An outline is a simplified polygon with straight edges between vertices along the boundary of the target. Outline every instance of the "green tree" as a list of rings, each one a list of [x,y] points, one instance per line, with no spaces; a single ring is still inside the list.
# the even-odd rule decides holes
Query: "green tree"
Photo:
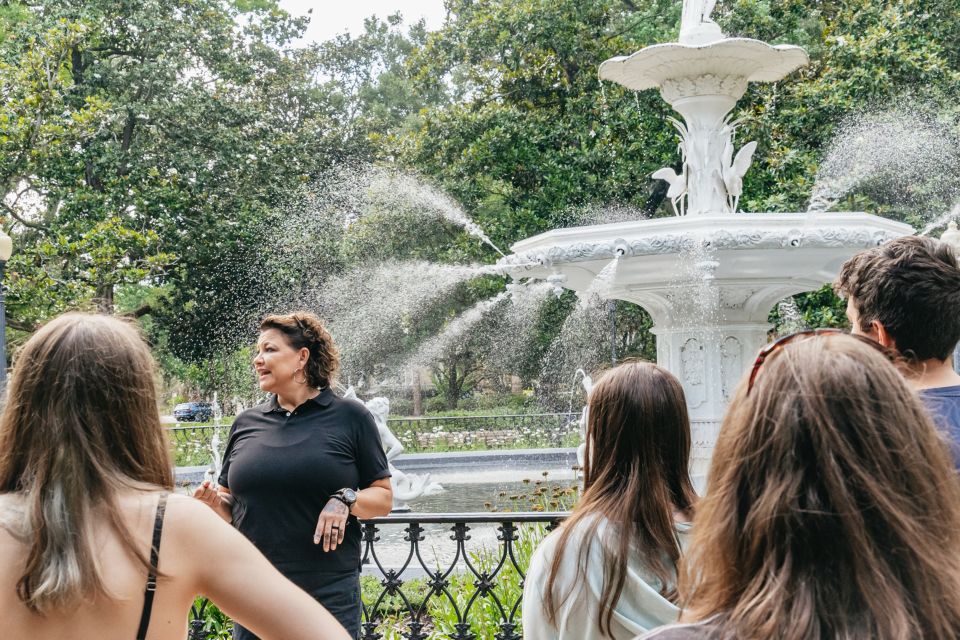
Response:
[[[0,79],[8,99],[0,113],[1,177],[11,194],[5,203],[17,237],[17,254],[10,266],[12,324],[29,330],[38,322],[64,309],[91,306],[110,312],[117,310],[117,286],[141,282],[170,283],[166,296],[130,312],[134,315],[158,313],[157,329],[177,334],[177,355],[198,361],[237,344],[237,326],[249,331],[250,303],[266,285],[259,256],[266,214],[327,161],[319,150],[330,123],[314,78],[318,51],[285,47],[304,30],[305,20],[291,18],[273,2],[84,0],[40,0],[8,4]]]

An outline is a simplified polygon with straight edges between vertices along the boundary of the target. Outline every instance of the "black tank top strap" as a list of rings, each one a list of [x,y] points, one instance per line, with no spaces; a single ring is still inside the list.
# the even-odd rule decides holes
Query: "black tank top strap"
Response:
[[[150,557],[150,566],[145,591],[143,607],[137,636],[137,640],[145,640],[149,626],[155,593],[157,586],[158,563],[161,538],[166,505],[168,494],[163,492],[159,498],[157,506],[152,538]]]

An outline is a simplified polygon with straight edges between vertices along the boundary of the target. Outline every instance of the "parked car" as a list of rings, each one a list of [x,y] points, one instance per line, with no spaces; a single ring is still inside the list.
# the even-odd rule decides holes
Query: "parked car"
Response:
[[[203,402],[189,402],[177,404],[174,409],[173,414],[174,418],[179,422],[187,421],[196,422],[201,422],[209,420],[213,417],[213,408],[211,403]]]

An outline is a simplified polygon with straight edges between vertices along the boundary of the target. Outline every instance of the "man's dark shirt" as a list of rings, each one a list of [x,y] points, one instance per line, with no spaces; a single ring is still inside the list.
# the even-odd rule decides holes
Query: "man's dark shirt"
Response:
[[[349,518],[343,541],[334,551],[324,552],[321,544],[313,544],[313,538],[320,513],[332,494],[342,488],[362,489],[391,474],[373,417],[360,402],[341,398],[328,389],[290,413],[279,406],[275,397],[238,415],[232,427],[224,456],[219,483],[234,495],[233,525],[257,546],[274,565],[286,572],[340,573],[358,570],[360,561],[361,530],[356,517]]]
[[[920,393],[921,398],[939,428],[947,435],[956,466],[960,471],[960,386],[950,386],[937,388],[923,389]]]

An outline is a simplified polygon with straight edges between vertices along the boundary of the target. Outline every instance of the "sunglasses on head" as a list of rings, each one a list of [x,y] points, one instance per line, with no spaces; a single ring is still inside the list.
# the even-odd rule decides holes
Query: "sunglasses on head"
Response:
[[[867,344],[879,351],[892,362],[896,362],[898,358],[892,350],[869,338],[835,328],[819,328],[800,331],[786,335],[761,348],[755,361],[748,380],[747,395],[751,392],[758,373],[764,362],[781,347],[798,340],[815,336],[840,334],[847,335]]]

